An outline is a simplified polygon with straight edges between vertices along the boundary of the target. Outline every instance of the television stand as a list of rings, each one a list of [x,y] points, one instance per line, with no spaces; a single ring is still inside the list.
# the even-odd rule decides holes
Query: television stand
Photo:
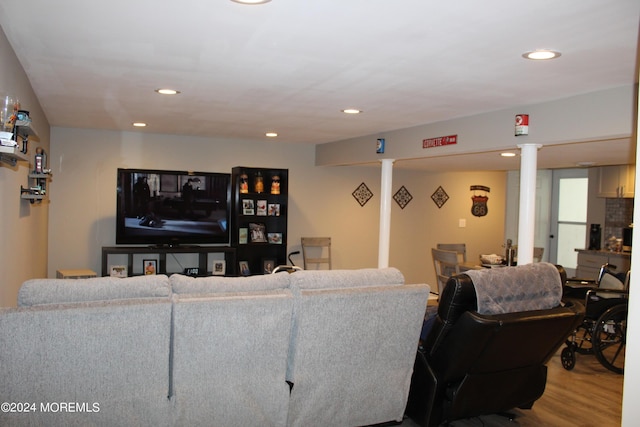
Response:
[[[102,276],[109,276],[110,265],[123,265],[123,263],[113,262],[109,262],[109,258],[121,255],[126,255],[127,259],[126,263],[128,276],[143,274],[142,263],[145,258],[158,260],[157,274],[164,274],[183,273],[183,271],[175,271],[167,272],[167,254],[175,255],[178,254],[198,254],[198,267],[202,274],[211,275],[212,271],[213,263],[208,260],[210,254],[214,254],[223,253],[226,266],[225,276],[237,276],[236,249],[229,246],[113,246],[111,247],[102,247]],[[137,254],[137,261],[139,265],[134,264],[134,258]],[[195,267],[193,265],[184,265],[185,268]]]

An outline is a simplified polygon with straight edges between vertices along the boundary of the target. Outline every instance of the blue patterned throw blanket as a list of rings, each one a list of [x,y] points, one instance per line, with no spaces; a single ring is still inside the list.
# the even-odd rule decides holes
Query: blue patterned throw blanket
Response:
[[[535,263],[521,266],[466,271],[465,273],[472,279],[477,296],[478,314],[497,314],[555,308],[560,304],[562,293],[562,285],[560,275],[557,268],[553,264],[547,263]]]

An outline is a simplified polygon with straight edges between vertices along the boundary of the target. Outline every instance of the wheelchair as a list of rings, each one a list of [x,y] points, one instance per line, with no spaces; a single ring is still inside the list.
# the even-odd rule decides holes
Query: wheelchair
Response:
[[[561,362],[564,369],[571,370],[576,366],[576,354],[593,354],[604,367],[613,372],[620,374],[624,373],[628,303],[628,291],[630,272],[619,274],[611,272],[617,267],[608,263],[601,267],[597,281],[568,280],[565,286],[565,298],[570,300],[580,298],[585,306],[586,312],[584,320],[570,336],[566,341],[566,346],[561,352]]]

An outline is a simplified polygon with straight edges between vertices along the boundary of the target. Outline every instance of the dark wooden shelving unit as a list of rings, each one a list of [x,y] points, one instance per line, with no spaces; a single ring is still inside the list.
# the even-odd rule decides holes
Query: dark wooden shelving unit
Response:
[[[232,169],[232,194],[231,243],[237,250],[237,262],[247,261],[252,275],[265,273],[265,264],[269,263],[271,268],[286,264],[287,238],[288,182],[289,177],[287,169],[245,167],[239,166]],[[252,237],[251,224],[264,225],[264,241],[257,241]],[[258,177],[262,177],[263,183],[262,191],[256,191],[256,181]],[[279,189],[279,194],[272,194],[272,182],[276,179],[275,187]],[[242,176],[246,176],[247,192],[241,192],[241,186],[246,182]],[[241,230],[246,231],[246,242],[240,239]],[[246,203],[253,204],[253,213],[246,209]],[[264,211],[259,210],[259,204],[264,204]]]

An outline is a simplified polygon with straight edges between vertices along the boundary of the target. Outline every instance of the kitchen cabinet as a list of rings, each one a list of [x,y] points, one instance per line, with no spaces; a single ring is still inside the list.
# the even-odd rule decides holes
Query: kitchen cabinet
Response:
[[[578,252],[578,263],[576,273],[576,278],[591,280],[596,280],[598,276],[601,266],[607,263],[617,268],[610,268],[614,273],[627,272],[630,268],[630,254],[625,253],[583,250]]]
[[[614,166],[605,166],[599,168],[599,185],[598,196],[608,198],[634,198],[635,182],[635,165],[616,165]]]

